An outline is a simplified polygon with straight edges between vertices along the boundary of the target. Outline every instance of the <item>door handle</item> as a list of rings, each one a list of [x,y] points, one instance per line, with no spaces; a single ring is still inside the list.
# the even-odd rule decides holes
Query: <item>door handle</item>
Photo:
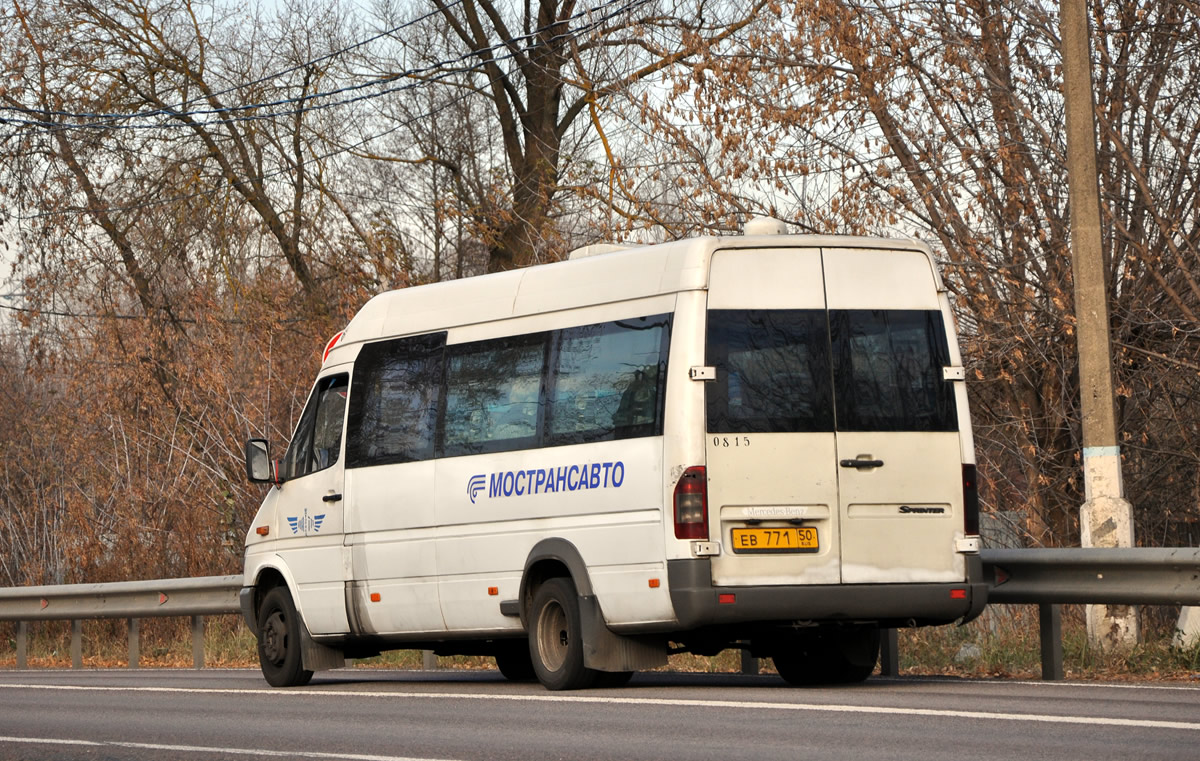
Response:
[[[882,467],[885,463],[881,460],[875,459],[844,459],[840,461],[840,467],[862,469]]]
[[[326,503],[333,503],[338,502],[342,500],[342,494],[338,493],[332,493],[326,495],[322,497],[322,501]]]

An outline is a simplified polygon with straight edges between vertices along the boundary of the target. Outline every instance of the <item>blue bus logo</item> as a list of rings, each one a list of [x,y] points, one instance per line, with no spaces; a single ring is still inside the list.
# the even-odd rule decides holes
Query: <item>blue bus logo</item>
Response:
[[[467,490],[470,500],[472,504],[476,503],[476,498],[479,492],[487,488],[487,478],[485,474],[480,474],[471,477],[468,483]]]
[[[319,532],[326,515],[322,514],[310,516],[306,508],[303,515],[298,517],[287,517],[286,519],[294,535],[301,533],[306,535]]]
[[[472,476],[467,483],[467,493],[472,503],[476,503],[480,493],[486,489],[488,498],[523,496],[551,493],[614,488],[620,488],[626,478],[624,462],[616,461],[536,469],[497,472]]]

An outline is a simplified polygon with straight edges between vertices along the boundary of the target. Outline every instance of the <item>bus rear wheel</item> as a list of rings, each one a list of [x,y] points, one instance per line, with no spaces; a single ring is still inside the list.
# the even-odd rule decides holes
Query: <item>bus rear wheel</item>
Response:
[[[835,629],[806,633],[793,639],[773,654],[772,659],[779,675],[792,685],[802,686],[829,684],[850,684],[864,681],[873,673],[878,659],[880,643],[879,628],[871,626],[848,629]]]
[[[622,687],[629,683],[635,673],[631,671],[607,672],[597,671],[594,686],[598,688],[613,688]]]
[[[529,648],[526,642],[519,640],[501,642],[493,654],[498,670],[508,681],[521,682],[529,682],[537,679],[533,665]]]
[[[269,684],[276,687],[300,686],[309,683],[314,673],[303,668],[301,653],[300,619],[288,590],[284,587],[274,587],[265,596],[258,612],[258,654],[262,673]]]
[[[568,578],[552,578],[541,585],[534,594],[530,617],[529,648],[533,668],[538,680],[547,688],[553,690],[583,689],[595,683],[597,672],[584,666],[581,618],[575,588]]]

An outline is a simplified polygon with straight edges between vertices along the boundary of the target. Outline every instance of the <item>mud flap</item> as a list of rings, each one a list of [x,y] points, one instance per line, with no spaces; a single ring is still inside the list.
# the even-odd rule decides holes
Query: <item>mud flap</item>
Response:
[[[621,672],[653,669],[667,664],[667,644],[665,638],[655,635],[622,635],[612,632],[605,623],[597,599],[593,596],[579,596],[580,621],[583,637],[584,667],[605,672]]]
[[[344,667],[345,663],[344,653],[340,650],[324,645],[313,640],[305,624],[302,620],[300,624],[302,665],[304,669],[312,672]]]

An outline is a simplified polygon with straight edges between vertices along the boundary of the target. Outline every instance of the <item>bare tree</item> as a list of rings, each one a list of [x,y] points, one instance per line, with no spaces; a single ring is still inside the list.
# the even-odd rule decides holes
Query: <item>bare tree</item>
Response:
[[[26,304],[20,341],[32,348],[14,372],[38,379],[20,442],[37,456],[16,459],[0,481],[4,507],[26,500],[20,490],[34,487],[61,521],[56,574],[70,579],[227,572],[236,566],[236,550],[258,496],[239,471],[240,443],[250,431],[286,438],[326,338],[345,322],[347,311],[377,279],[398,280],[322,191],[333,157],[320,153],[337,121],[325,106],[336,89],[327,56],[344,45],[342,20],[331,7],[283,9],[281,18],[259,18],[249,8],[174,0],[104,3],[17,4],[2,17],[4,84],[0,96],[5,122],[0,139],[0,185],[20,238],[17,266]],[[16,536],[25,524],[13,515],[1,530]]]
[[[761,188],[795,192],[794,178],[833,177],[832,192],[819,202],[799,195],[793,199],[795,219],[820,231],[915,233],[938,244],[946,262],[969,352],[977,436],[994,507],[1027,511],[1030,541],[1048,544],[1077,541],[1077,506],[1082,503],[1078,394],[1069,259],[1062,100],[1055,7],[1031,0],[973,0],[952,5],[884,0],[820,0],[790,7],[690,89],[703,125],[735,148],[728,159],[746,166],[745,179]],[[1200,93],[1195,89],[1200,23],[1193,5],[1147,0],[1135,3],[1098,3],[1093,21],[1104,214],[1126,473],[1142,536],[1164,542],[1195,526],[1200,455],[1195,436],[1200,348],[1196,311],[1200,303],[1196,155]]]
[[[488,270],[499,271],[550,259],[563,248],[562,236],[573,227],[564,219],[595,207],[599,198],[592,185],[597,155],[614,173],[621,171],[619,159],[606,145],[602,116],[620,121],[638,116],[603,111],[658,75],[697,57],[746,26],[766,2],[758,0],[749,7],[717,12],[706,3],[609,2],[588,8],[572,0],[531,2],[511,7],[485,0],[452,3],[431,0],[449,34],[432,33],[406,42],[397,58],[420,72],[414,75],[462,98],[482,99],[487,105],[487,119],[454,125],[460,132],[475,131],[474,144],[494,142],[500,162],[480,170],[464,164],[465,157],[452,146],[428,144],[418,157],[445,172],[460,210],[474,219],[474,234],[489,247]]]

